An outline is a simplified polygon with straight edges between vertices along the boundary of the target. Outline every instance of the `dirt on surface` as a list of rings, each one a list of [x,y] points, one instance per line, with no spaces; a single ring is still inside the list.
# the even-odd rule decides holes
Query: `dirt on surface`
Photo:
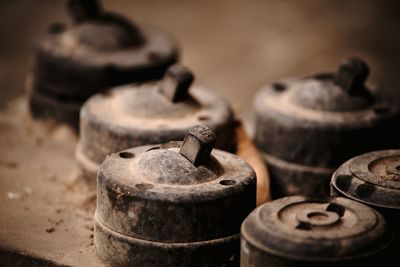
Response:
[[[26,99],[17,99],[0,116],[0,233],[0,255],[4,254],[5,260],[9,257],[11,262],[2,261],[0,264],[18,263],[22,266],[34,264],[58,265],[75,266],[101,266],[94,254],[93,243],[93,217],[95,206],[95,192],[89,190],[85,183],[79,178],[74,159],[74,151],[77,138],[69,128],[61,126],[53,126],[48,123],[42,123],[32,122],[26,112]],[[21,255],[15,257],[15,252]]]

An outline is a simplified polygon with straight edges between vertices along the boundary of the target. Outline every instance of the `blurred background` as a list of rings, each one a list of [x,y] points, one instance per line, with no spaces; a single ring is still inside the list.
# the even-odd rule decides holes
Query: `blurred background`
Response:
[[[126,1],[120,0],[102,0],[105,9],[118,12],[137,22],[158,25],[171,34],[178,40],[182,50],[182,62],[193,70],[196,76],[196,83],[201,84],[222,94],[232,102],[236,110],[245,117],[250,113],[253,94],[264,84],[289,77],[334,70],[342,58],[351,55],[359,55],[369,62],[371,70],[370,81],[379,82],[386,87],[397,91],[400,68],[400,1],[354,0],[267,0],[238,1],[232,0],[195,1],[159,0]],[[24,81],[31,64],[34,41],[45,31],[50,23],[58,21],[70,23],[62,0],[0,0],[0,107],[24,92]]]

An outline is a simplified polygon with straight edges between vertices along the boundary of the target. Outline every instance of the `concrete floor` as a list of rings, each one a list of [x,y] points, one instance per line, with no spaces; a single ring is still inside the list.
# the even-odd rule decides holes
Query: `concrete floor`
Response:
[[[226,96],[234,105],[237,111],[247,116],[251,107],[252,98],[256,90],[265,83],[288,77],[335,69],[341,58],[350,55],[358,55],[363,57],[370,63],[372,71],[372,80],[382,82],[389,88],[396,87],[398,82],[400,37],[399,33],[400,19],[398,12],[400,6],[399,1],[376,1],[372,0],[356,1],[328,0],[330,1],[304,0],[235,1],[231,0],[205,1],[147,0],[137,1],[110,0],[102,1],[106,9],[119,12],[134,20],[161,26],[167,31],[174,35],[181,45],[183,63],[193,69],[196,75],[196,81]],[[50,22],[59,21],[68,21],[64,6],[65,1],[45,0],[2,0],[0,4],[0,105],[7,103],[10,99],[23,92],[24,79],[30,65],[34,40],[42,34]]]

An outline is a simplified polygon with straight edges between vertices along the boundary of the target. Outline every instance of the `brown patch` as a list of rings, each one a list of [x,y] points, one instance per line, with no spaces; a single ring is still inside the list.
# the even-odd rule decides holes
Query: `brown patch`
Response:
[[[47,233],[51,233],[55,231],[55,228],[51,227],[52,228],[47,228],[46,231]]]
[[[18,167],[18,163],[14,161],[2,160],[0,160],[0,166],[3,167],[12,169],[16,169]]]

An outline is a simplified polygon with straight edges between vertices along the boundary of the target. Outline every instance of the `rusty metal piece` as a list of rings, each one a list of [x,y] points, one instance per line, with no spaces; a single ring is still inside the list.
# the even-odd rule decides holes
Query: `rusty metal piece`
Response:
[[[267,262],[270,267],[333,266],[352,266],[357,267],[366,266],[384,260],[391,245],[393,234],[386,224],[385,220],[379,213],[365,205],[345,198],[332,198],[318,199],[296,196],[292,196],[268,202],[254,210],[244,221],[241,228],[241,267],[253,267],[264,266]]]
[[[329,184],[330,178],[336,168],[345,161],[353,156],[373,150],[400,147],[399,139],[400,129],[394,125],[398,124],[400,114],[399,103],[385,94],[383,90],[372,86],[368,87],[364,84],[369,72],[368,67],[365,62],[357,58],[352,58],[341,64],[336,74],[322,74],[284,81],[266,86],[259,91],[254,100],[254,139],[256,144],[264,153],[265,161],[269,165],[273,198],[299,194],[304,195],[325,196],[329,195]]]
[[[190,161],[196,167],[205,162],[209,160],[210,154],[216,142],[216,136],[214,132],[209,128],[205,126],[200,125],[190,128],[180,148],[179,153]]]
[[[369,68],[366,62],[360,58],[356,57],[352,57],[343,61],[339,66],[337,71],[334,77],[334,82],[338,85],[344,90],[351,96],[361,94],[369,91],[365,87],[365,83],[368,77],[369,73]]]
[[[379,211],[386,219],[388,223],[392,226],[395,231],[395,246],[397,249],[400,245],[400,150],[383,150],[368,153],[353,158],[344,163],[334,174],[331,181],[331,194],[346,197],[366,204]]]
[[[107,155],[132,147],[143,145],[162,143],[174,140],[183,140],[188,130],[192,127],[201,124],[213,129],[217,137],[216,148],[231,151],[235,149],[236,144],[235,123],[232,109],[226,100],[209,90],[196,86],[192,86],[186,97],[174,103],[173,98],[167,98],[163,92],[164,80],[154,83],[134,84],[112,89],[105,94],[98,94],[89,99],[81,109],[81,124],[79,144],[77,150],[77,159],[83,171],[84,176],[90,183],[94,185],[98,167]],[[176,81],[171,83],[180,84],[180,75],[175,75]],[[179,69],[175,66],[171,66],[174,70]]]
[[[179,64],[175,64],[168,69],[165,75],[162,83],[161,88],[163,92],[172,102],[176,102],[181,101],[188,97],[188,91],[194,79],[194,77],[191,71]]]
[[[89,0],[70,0],[67,7],[75,24],[68,27],[60,23],[52,24],[47,35],[42,38],[36,47],[31,86],[28,89],[33,98],[38,94],[47,98],[60,105],[82,105],[86,99],[95,94],[116,85],[160,79],[168,67],[177,61],[178,55],[177,47],[174,41],[166,34],[153,27],[138,25],[119,15],[109,12],[103,11],[97,1]],[[31,100],[31,112],[34,118],[48,118],[67,123],[77,129],[79,125],[75,123],[80,118],[73,112],[69,114],[66,110],[61,117],[54,113],[53,109],[45,103],[41,103],[40,108],[33,108],[35,100]]]
[[[108,156],[99,169],[98,178],[98,196],[94,235],[97,254],[107,265],[116,266],[238,266],[240,224],[256,204],[256,177],[254,171],[247,163],[230,153],[214,149],[209,157],[196,166],[180,153],[181,142],[171,142],[163,145],[148,145],[125,150]],[[189,146],[188,150],[197,149]],[[198,132],[195,128],[191,132]]]

